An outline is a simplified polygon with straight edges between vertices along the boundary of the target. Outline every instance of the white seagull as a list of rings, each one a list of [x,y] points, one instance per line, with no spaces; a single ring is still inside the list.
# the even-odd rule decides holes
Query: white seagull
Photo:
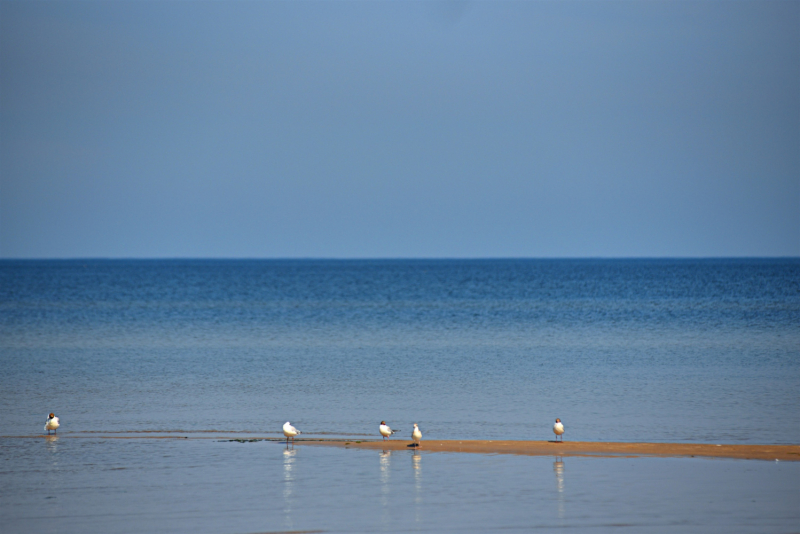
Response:
[[[49,436],[51,430],[57,433],[57,429],[60,425],[58,416],[57,418],[54,413],[50,413],[45,425],[44,428],[48,433]]]
[[[558,441],[558,436],[561,436],[561,441],[563,441],[563,435],[565,431],[564,426],[560,419],[558,418],[557,418],[553,427],[553,431],[556,435],[556,441]]]
[[[294,437],[302,433],[294,427],[287,421],[283,426],[283,432],[287,439],[287,446],[290,438],[292,439],[292,444],[294,441]]]
[[[388,425],[386,425],[385,421],[381,421],[379,428],[379,433],[383,436],[384,440],[385,441],[387,437],[388,437],[397,432],[396,430],[392,430]]]
[[[422,434],[419,428],[418,429],[418,424],[414,423],[414,429],[412,433],[412,437],[417,447],[418,447],[422,446],[420,442],[422,437]]]

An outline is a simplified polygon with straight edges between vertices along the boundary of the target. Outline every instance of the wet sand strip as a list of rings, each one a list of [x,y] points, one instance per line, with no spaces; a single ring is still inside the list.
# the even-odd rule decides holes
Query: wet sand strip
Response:
[[[715,458],[800,461],[800,445],[751,445],[668,443],[637,443],[525,441],[467,440],[423,440],[419,450],[429,452],[451,452],[497,454],[509,454],[539,456],[622,456],[626,457],[647,456],[674,457],[711,457]],[[384,441],[353,441],[331,440],[297,441],[298,445],[315,445],[382,450],[411,450],[411,441],[395,440]]]
[[[645,456],[676,457],[699,457],[780,461],[800,461],[800,445],[750,445],[728,444],[605,442],[481,440],[423,440],[419,450],[427,452],[451,452],[493,454],[509,454],[539,456],[629,457]],[[189,436],[164,432],[160,435],[128,435],[76,432],[52,435],[0,436],[0,439],[27,439],[44,438],[134,440],[160,439],[203,440],[209,439],[242,443],[264,441],[284,443],[286,438],[252,434],[245,437],[235,431],[226,435]],[[378,450],[413,450],[412,441],[393,439],[386,441],[356,437],[324,438],[306,437],[295,439],[294,445],[330,446]]]

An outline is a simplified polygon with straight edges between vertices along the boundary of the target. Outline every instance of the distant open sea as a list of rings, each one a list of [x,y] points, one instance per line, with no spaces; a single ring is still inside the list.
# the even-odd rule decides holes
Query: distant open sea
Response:
[[[309,436],[377,437],[377,423],[386,419],[407,438],[415,421],[429,439],[551,439],[553,419],[564,420],[567,440],[800,444],[800,259],[716,259],[712,260],[375,260],[0,261],[0,528],[4,532],[105,532],[426,531],[554,528],[599,531],[631,526],[636,531],[787,532],[800,526],[800,473],[799,464],[689,459],[571,459],[424,454],[389,454],[301,447],[288,451],[273,442],[245,444],[203,440],[188,441],[69,439],[70,434],[178,432],[189,436],[209,431],[278,436],[287,419]],[[58,441],[37,439],[49,411],[62,418]],[[725,493],[705,508],[696,503]]]

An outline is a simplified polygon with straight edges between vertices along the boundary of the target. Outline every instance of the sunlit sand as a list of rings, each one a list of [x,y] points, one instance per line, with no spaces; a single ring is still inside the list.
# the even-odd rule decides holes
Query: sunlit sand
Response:
[[[486,440],[426,440],[425,450],[431,452],[450,452],[544,456],[550,455],[565,456],[629,456],[706,457],[790,461],[800,461],[800,445],[741,445],[719,444],[664,443],[571,442]],[[412,442],[397,440],[389,442],[372,441],[315,440],[298,442],[298,444],[333,446],[385,450],[408,450]]]

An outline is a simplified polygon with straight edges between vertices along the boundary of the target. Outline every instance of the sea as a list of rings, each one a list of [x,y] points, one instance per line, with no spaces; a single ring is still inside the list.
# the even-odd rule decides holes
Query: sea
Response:
[[[800,532],[800,463],[726,459],[528,456],[361,450],[280,443],[282,423],[289,421],[308,438],[377,439],[380,420],[399,430],[393,439],[406,440],[417,422],[425,439],[550,440],[555,417],[564,421],[566,441],[800,444],[800,258],[779,259],[203,260],[0,260],[0,530],[5,533],[41,532],[78,533],[178,532],[248,534],[271,532],[761,532]],[[53,411],[61,420],[57,436],[42,437],[45,418]]]

